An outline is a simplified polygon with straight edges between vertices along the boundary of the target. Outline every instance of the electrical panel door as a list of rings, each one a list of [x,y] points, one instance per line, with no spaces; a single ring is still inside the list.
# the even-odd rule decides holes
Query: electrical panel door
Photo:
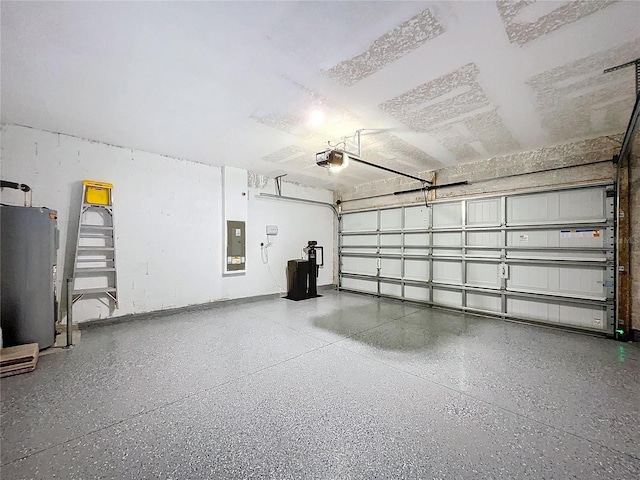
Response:
[[[245,222],[241,221],[227,221],[227,245],[226,266],[226,270],[230,272],[245,271],[246,252],[245,243]]]

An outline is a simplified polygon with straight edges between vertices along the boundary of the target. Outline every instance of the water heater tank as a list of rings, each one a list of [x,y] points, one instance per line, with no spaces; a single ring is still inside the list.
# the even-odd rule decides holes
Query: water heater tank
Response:
[[[1,324],[4,347],[33,343],[38,343],[41,350],[55,343],[56,300],[54,290],[56,270],[57,232],[57,212],[46,208],[0,205],[0,238]]]

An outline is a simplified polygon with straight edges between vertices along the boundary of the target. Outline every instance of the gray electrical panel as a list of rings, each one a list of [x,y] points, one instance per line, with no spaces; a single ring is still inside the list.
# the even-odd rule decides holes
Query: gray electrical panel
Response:
[[[40,350],[51,346],[55,341],[56,303],[55,295],[56,253],[58,247],[57,212],[46,208],[0,205],[0,235],[1,321],[3,341],[5,347],[38,342]]]
[[[230,272],[245,270],[246,255],[245,240],[245,222],[241,221],[227,221],[227,239],[226,262],[226,270]]]

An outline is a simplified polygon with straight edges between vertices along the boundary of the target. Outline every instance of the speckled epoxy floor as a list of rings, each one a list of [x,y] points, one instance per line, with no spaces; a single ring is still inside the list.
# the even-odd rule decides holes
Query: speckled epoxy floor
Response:
[[[41,358],[35,373],[7,378],[0,383],[2,400],[1,479],[67,479],[384,478],[575,478],[640,479],[640,347],[567,332],[464,315],[363,296],[326,290],[323,297],[299,302],[271,299],[89,329],[74,350]]]

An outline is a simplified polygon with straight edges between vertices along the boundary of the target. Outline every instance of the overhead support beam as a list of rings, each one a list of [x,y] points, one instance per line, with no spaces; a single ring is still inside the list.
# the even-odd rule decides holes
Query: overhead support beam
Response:
[[[393,195],[397,195],[413,193],[419,192],[425,190],[429,191],[438,189],[443,188],[459,186],[467,185],[470,183],[467,181],[462,181],[456,182],[451,183],[432,186],[426,186],[422,188],[413,189],[393,192]]]

